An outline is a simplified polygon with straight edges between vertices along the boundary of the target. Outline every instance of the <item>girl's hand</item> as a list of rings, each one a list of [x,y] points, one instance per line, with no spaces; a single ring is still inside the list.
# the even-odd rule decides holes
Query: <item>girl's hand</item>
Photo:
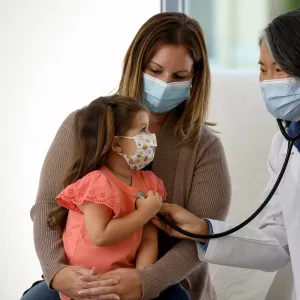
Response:
[[[158,192],[154,193],[151,189],[147,194],[147,197],[143,199],[139,198],[136,200],[136,204],[137,210],[141,211],[142,212],[147,216],[151,218],[156,215],[159,211],[162,205],[162,199]]]

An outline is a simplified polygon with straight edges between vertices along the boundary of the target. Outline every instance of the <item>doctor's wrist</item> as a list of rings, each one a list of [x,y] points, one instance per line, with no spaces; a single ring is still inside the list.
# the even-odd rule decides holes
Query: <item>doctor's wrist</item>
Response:
[[[210,227],[208,221],[204,219],[199,219],[198,223],[196,225],[195,223],[194,231],[192,231],[196,234],[209,234],[210,232]],[[206,243],[208,240],[209,239],[203,239],[193,238],[194,241],[202,243]]]

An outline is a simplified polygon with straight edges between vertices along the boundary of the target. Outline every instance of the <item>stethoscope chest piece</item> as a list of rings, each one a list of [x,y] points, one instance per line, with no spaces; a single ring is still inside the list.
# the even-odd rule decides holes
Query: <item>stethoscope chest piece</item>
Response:
[[[146,195],[142,192],[138,192],[137,197],[137,198],[144,199],[146,198]]]

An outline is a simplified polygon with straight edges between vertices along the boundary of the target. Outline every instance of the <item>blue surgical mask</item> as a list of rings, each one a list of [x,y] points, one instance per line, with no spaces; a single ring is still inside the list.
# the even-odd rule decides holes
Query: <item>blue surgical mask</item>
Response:
[[[276,118],[287,121],[294,121],[296,122],[300,120],[300,81],[295,78],[283,78],[285,79],[266,80],[261,82],[261,88],[264,100],[267,108],[270,113]]]
[[[176,82],[166,83],[158,79],[147,74],[143,73],[143,102],[152,112],[160,114],[166,113],[174,109],[180,104],[189,98],[191,85],[191,80],[182,82]]]

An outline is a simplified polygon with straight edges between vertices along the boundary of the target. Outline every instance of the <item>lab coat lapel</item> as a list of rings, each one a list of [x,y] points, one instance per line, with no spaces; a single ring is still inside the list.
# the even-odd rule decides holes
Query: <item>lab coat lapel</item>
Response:
[[[298,298],[300,297],[300,256],[298,252],[300,241],[300,155],[297,149],[293,148],[290,160],[285,174],[283,180],[281,190],[282,188],[282,194],[285,195],[284,199],[282,201],[282,210],[288,239],[289,249],[292,265],[295,291]],[[281,149],[281,166],[286,156],[286,151],[283,151],[283,146]],[[287,142],[285,142],[285,150],[287,147]]]

